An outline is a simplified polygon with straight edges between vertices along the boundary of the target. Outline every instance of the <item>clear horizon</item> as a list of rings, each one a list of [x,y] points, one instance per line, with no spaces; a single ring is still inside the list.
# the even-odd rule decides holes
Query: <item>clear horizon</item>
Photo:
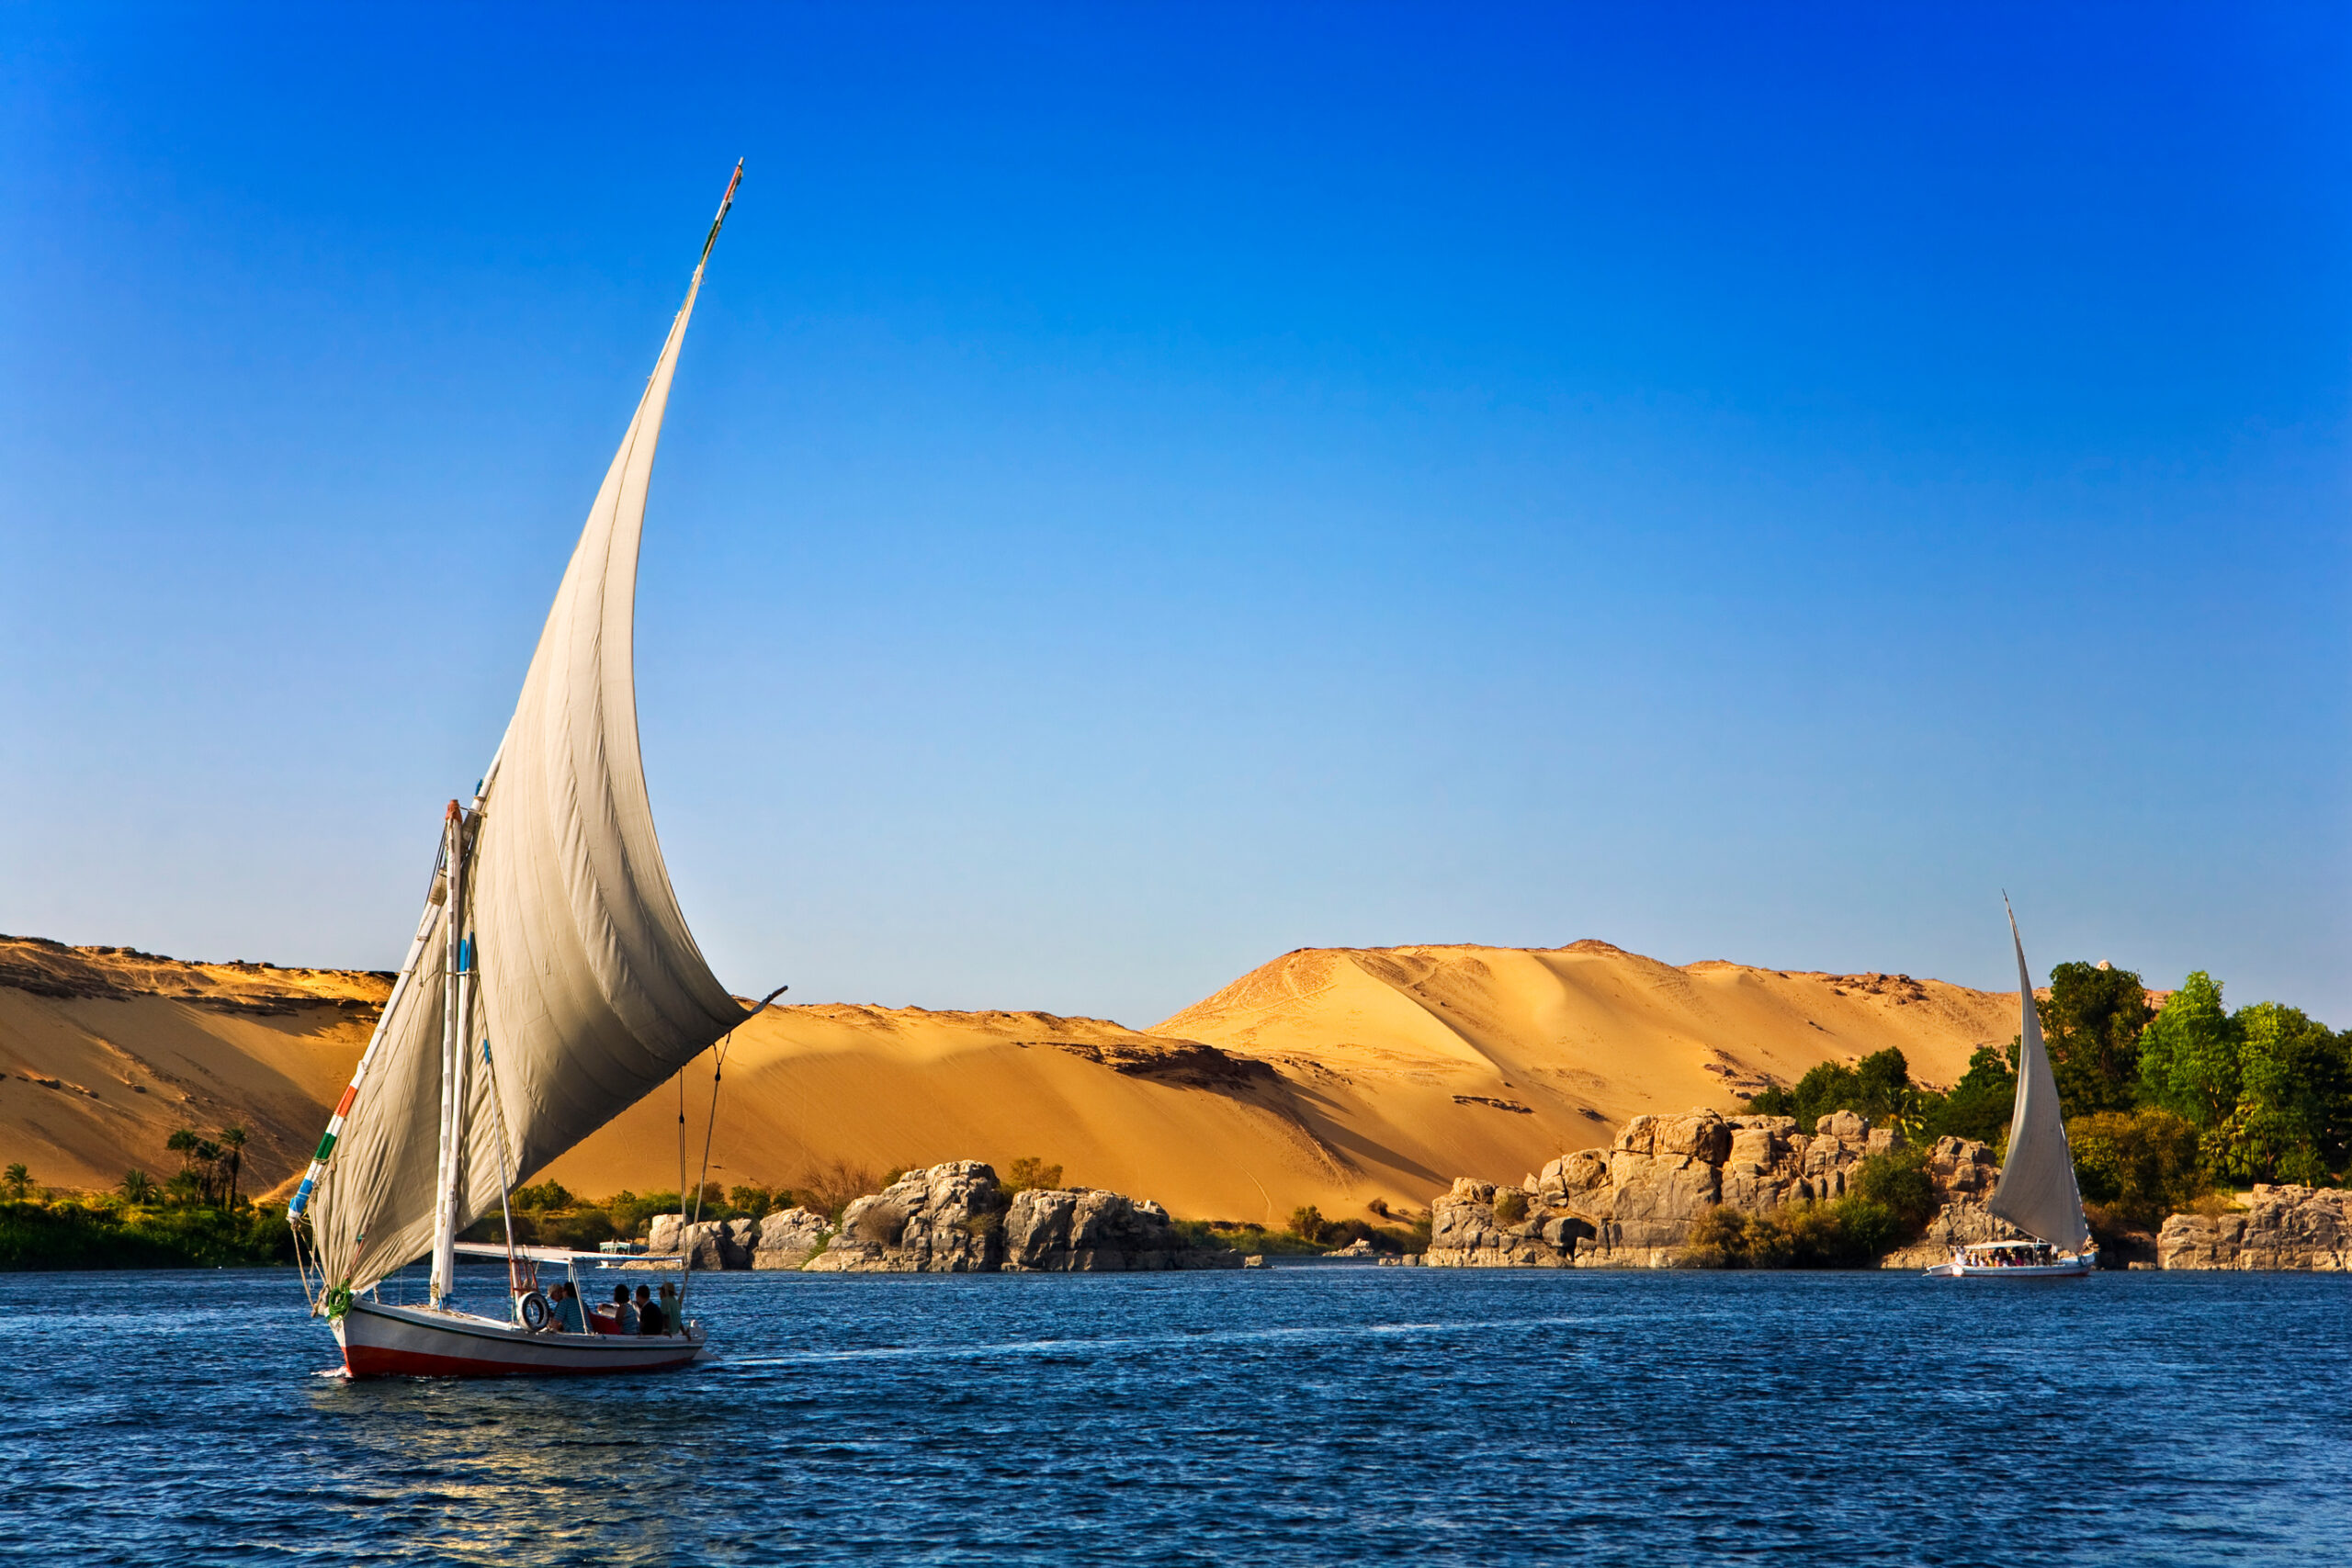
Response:
[[[1294,947],[1605,941],[1650,956],[2013,986],[2003,888],[2036,967],[2106,958],[2167,989],[2188,971],[2352,1025],[2347,377],[2352,377],[2352,24],[2333,8],[1756,13],[1701,6],[1622,16],[1536,9],[804,9],[403,11],[398,18],[27,5],[1,13],[0,727],[0,931],[205,958],[386,968],[412,931],[441,810],[489,761],[573,538],[680,297],[728,169],[748,166],[684,349],[646,522],[636,646],[648,780],[680,902],[722,980],[747,995],[1161,1019]]]

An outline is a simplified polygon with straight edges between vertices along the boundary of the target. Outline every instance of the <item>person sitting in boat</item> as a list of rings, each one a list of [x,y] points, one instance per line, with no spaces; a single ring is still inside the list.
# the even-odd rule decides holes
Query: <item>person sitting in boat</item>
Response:
[[[662,1307],[653,1302],[648,1286],[640,1285],[637,1289],[634,1309],[638,1323],[638,1333],[644,1336],[655,1336],[667,1334],[667,1318]]]
[[[554,1309],[554,1323],[559,1333],[583,1334],[589,1331],[585,1322],[581,1303],[574,1288],[569,1281],[560,1281],[553,1287],[551,1304]]]
[[[665,1325],[665,1332],[674,1335],[683,1332],[684,1326],[681,1311],[681,1304],[675,1285],[665,1281],[660,1287],[660,1304]]]
[[[639,1331],[638,1313],[630,1302],[627,1285],[616,1284],[613,1293],[614,1306],[611,1314],[614,1325],[606,1331],[625,1335],[636,1335]]]

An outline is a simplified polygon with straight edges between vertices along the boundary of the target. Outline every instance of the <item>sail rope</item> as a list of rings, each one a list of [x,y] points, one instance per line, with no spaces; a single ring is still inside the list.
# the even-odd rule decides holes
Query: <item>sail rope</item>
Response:
[[[488,1077],[499,1151],[499,1173],[501,1187],[501,1204],[508,1257],[510,1298],[521,1294],[526,1282],[517,1259],[510,1199],[513,1162],[503,1109],[503,1095],[499,1086],[489,1038],[485,1034],[480,1049]],[[536,1289],[536,1271],[527,1282]]]
[[[695,1191],[694,1224],[699,1225],[705,1190],[708,1180],[709,1163],[724,1066],[735,1029],[731,1027],[718,1043],[715,1052],[711,1104],[707,1124],[701,1168]],[[684,1252],[679,1303],[682,1316],[686,1292],[685,1281],[690,1281],[695,1250],[690,1241],[691,1233],[684,1220],[685,1207],[682,1192],[681,1246]],[[789,989],[788,984],[771,990],[735,1027],[739,1028],[763,1013],[769,1005]],[[682,1160],[681,1172],[683,1179],[684,1092],[683,1071],[680,1076]]]

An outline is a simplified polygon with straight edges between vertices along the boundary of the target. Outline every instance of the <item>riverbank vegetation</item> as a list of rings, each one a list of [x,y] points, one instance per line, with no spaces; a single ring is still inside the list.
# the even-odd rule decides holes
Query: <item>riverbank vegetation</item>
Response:
[[[1377,1253],[1393,1256],[1426,1251],[1432,1224],[1427,1213],[1409,1217],[1387,1213],[1384,1204],[1380,1215],[1393,1223],[1384,1225],[1355,1218],[1332,1221],[1324,1219],[1316,1206],[1295,1208],[1287,1224],[1278,1227],[1226,1220],[1176,1220],[1173,1226],[1198,1247],[1234,1249],[1244,1253],[1280,1256],[1319,1256],[1365,1241]]]
[[[129,1168],[112,1191],[94,1192],[44,1187],[24,1163],[12,1163],[0,1171],[0,1270],[264,1266],[294,1262],[293,1237],[283,1205],[252,1203],[242,1191],[242,1159],[248,1134],[233,1123],[209,1134],[185,1128],[173,1133],[164,1146],[179,1159],[179,1169],[161,1180],[142,1168]]]
[[[2334,1032],[2297,1009],[2267,1000],[2229,1011],[2220,983],[2202,971],[2193,973],[2154,1010],[2139,974],[2109,965],[2068,962],[2053,969],[2049,995],[2036,1001],[2084,1197],[2098,1227],[2152,1230],[2165,1214],[2197,1206],[2220,1189],[2262,1182],[2338,1185],[2352,1162],[2352,1031]],[[1965,1077],[1946,1092],[1914,1084],[1899,1049],[1878,1052],[1851,1066],[1822,1063],[1792,1086],[1770,1088],[1750,1100],[1752,1113],[1792,1115],[1807,1130],[1821,1114],[1850,1110],[1920,1141],[1948,1134],[1978,1139],[2002,1151],[2015,1091],[2018,1043],[2013,1039],[2006,1052],[1979,1048]]]
[[[239,1267],[291,1264],[294,1259],[292,1234],[282,1207],[239,1202],[226,1207],[132,1201],[118,1194],[75,1194],[26,1197],[0,1202],[0,1271],[142,1268]]]
[[[1714,1207],[1699,1219],[1679,1261],[1688,1268],[1820,1269],[1872,1267],[1883,1256],[1917,1239],[1940,1207],[1938,1192],[1927,1170],[1925,1149],[1916,1145],[1867,1158],[1854,1169],[1847,1196],[1824,1201],[1787,1204],[1758,1213],[1745,1213],[1727,1205]]]

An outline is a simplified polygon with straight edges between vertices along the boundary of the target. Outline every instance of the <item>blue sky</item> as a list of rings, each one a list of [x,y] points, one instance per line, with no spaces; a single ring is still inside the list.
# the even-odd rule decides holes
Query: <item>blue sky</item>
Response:
[[[1548,945],[1595,935],[1651,954],[2009,983],[2000,890],[2015,897],[2036,964],[2107,956],[2168,986],[2190,967],[2352,1024],[2346,353],[2352,346],[2352,25],[2339,7],[1376,8],[841,6],[387,9],[9,6],[0,28],[0,929],[216,958],[387,966],[411,930],[444,800],[472,784],[495,743],[572,538],[652,360],[732,160],[748,171],[686,348],[648,516],[638,649],[649,780],[681,901],[723,979],[741,992],[1158,1019],[1290,947],[1451,941]]]

